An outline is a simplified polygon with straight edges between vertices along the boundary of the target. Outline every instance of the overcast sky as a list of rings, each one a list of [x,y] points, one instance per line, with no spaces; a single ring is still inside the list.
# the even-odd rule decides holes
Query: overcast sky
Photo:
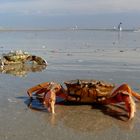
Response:
[[[107,13],[114,12],[112,13],[128,12],[140,12],[140,1],[138,0],[0,0],[0,12],[3,13],[9,13],[28,14],[36,14],[51,15],[55,15],[74,14],[90,14],[103,13]]]
[[[123,16],[123,19],[125,14],[129,21],[131,21],[131,18],[136,17],[132,20],[137,20],[133,22],[135,22],[140,25],[138,18],[140,18],[140,0],[0,0],[0,15],[1,17],[4,21],[0,23],[3,23],[10,20],[10,16],[13,17],[13,21],[11,21],[11,23],[16,21],[16,17],[24,17],[26,20],[28,16],[29,17],[33,16],[34,19],[40,17],[53,17],[62,16],[64,21],[64,17],[66,17],[70,16],[71,19],[72,17],[73,16],[80,17],[79,19],[85,18],[85,16],[89,17],[90,18],[92,16],[98,19],[96,15],[102,15],[107,16],[108,20],[109,19],[108,15],[111,15],[110,18],[113,17],[113,14],[118,18],[118,22],[120,17],[118,17],[115,15]],[[110,19],[111,21],[114,19]],[[54,20],[55,22],[55,17]]]

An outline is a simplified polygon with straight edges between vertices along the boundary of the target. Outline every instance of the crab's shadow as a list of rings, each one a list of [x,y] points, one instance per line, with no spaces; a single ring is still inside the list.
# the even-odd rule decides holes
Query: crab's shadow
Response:
[[[110,116],[113,118],[117,119],[118,120],[124,121],[128,121],[129,117],[128,119],[127,111],[123,106],[118,104],[119,105],[113,105],[115,104],[109,105],[104,105],[96,104],[96,103],[92,105],[92,109],[96,109],[100,110],[103,114]]]
[[[23,100],[23,101],[29,109],[36,110],[36,111],[49,112],[47,110],[39,99],[30,99],[30,98],[26,96],[27,97],[23,96],[19,96],[21,97],[15,97],[18,99]]]
[[[129,120],[128,119],[128,117],[126,109],[121,105],[104,105],[106,106],[99,104],[96,103],[92,104],[85,104],[70,102],[66,102],[60,101],[62,102],[57,102],[57,104],[68,106],[72,106],[74,105],[76,106],[91,105],[91,107],[93,111],[95,110],[99,110],[104,114],[112,117],[118,120],[125,121]],[[21,96],[16,98],[19,99],[23,100],[26,105],[29,109],[36,110],[34,111],[48,112],[47,108],[43,105],[42,100],[43,99],[38,97],[38,98],[29,99],[31,98],[25,96]]]
[[[68,102],[64,103],[64,105],[68,105],[69,106],[73,105],[78,106],[87,105],[91,105],[91,107],[93,111],[96,110],[100,110],[100,113],[101,111],[104,115],[111,116],[111,117],[116,119],[119,120],[124,121],[128,121],[129,117],[128,119],[127,111],[123,104],[116,104],[104,105],[97,103],[90,103],[92,104],[86,103],[81,103],[69,102],[67,103]]]

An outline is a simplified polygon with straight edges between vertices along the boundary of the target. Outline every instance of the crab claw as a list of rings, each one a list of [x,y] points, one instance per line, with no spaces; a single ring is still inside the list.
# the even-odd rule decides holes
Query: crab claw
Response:
[[[54,114],[56,112],[54,111],[55,109],[54,107],[56,102],[56,97],[59,93],[60,95],[61,89],[62,88],[60,84],[55,83],[51,82],[51,86],[49,91],[44,94],[44,102],[43,102],[46,107],[48,108],[48,111]]]
[[[126,108],[128,113],[128,117],[130,121],[133,117],[134,119],[134,115],[136,111],[136,106],[134,100],[132,99],[132,95],[126,91],[118,91],[116,94],[111,97],[107,98],[104,103],[106,104],[110,104],[114,103],[112,104],[121,103],[125,103]]]
[[[129,119],[130,120],[134,118],[134,115],[136,111],[136,106],[134,100],[133,100],[131,95],[126,92],[122,93],[124,94],[123,97],[124,95],[123,99],[124,97],[123,101],[124,99],[125,105],[128,111],[128,115]]]
[[[54,108],[54,107],[56,100],[56,96],[58,96],[65,100],[67,96],[65,93],[65,91],[61,85],[57,83],[53,82],[46,82],[39,84],[30,88],[27,91],[28,96],[29,94],[30,99],[33,99],[33,95],[31,94],[35,93],[34,96],[38,97],[39,94],[41,98],[41,102],[43,102],[43,103],[47,108],[49,112],[54,113],[55,113]]]
[[[48,111],[54,114],[55,113],[54,108],[56,100],[56,95],[54,91],[50,91],[46,93],[44,97],[44,101],[43,104],[47,107]]]
[[[38,56],[32,55],[29,56],[25,59],[28,61],[34,61],[39,65],[46,65],[47,67],[47,61],[44,59]]]

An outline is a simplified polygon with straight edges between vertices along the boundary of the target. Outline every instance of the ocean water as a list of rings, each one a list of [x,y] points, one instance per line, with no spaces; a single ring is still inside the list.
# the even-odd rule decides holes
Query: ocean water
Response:
[[[140,122],[139,117],[140,113],[139,102],[137,105],[137,111],[134,120],[128,122],[117,119],[116,118],[104,113],[99,109],[92,109],[91,106],[56,106],[56,113],[54,117],[46,111],[45,112],[32,110],[27,107],[29,99],[26,93],[28,88],[41,82],[54,81],[61,83],[63,85],[64,81],[75,79],[95,79],[108,81],[113,83],[120,84],[125,82],[131,85],[135,91],[140,92],[140,77],[139,79],[140,71],[140,32],[126,31],[117,32],[119,31],[93,30],[56,30],[51,31],[10,31],[0,32],[0,54],[6,53],[12,50],[21,50],[26,51],[32,54],[40,56],[47,60],[48,66],[41,71],[31,72],[23,72],[23,75],[14,76],[17,75],[9,70],[6,75],[5,72],[0,73],[0,126],[1,124],[0,133],[0,139],[4,140],[8,139],[12,140],[33,139],[35,140],[44,139],[52,140],[50,139],[69,139],[67,140],[76,139],[89,139],[102,140],[107,139],[111,140],[112,138],[117,140],[122,139],[126,140],[133,139],[138,139],[139,135]]]
[[[101,31],[95,30],[55,30],[53,31],[26,31],[18,32],[14,31],[8,32],[0,32],[0,54],[8,52],[12,50],[22,50],[42,57],[47,60],[48,64],[47,70],[44,73],[55,71],[55,72],[62,71],[68,72],[73,71],[71,76],[72,77],[78,78],[85,78],[94,77],[94,72],[99,73],[96,78],[102,79],[102,74],[107,73],[114,75],[114,72],[128,73],[134,70],[137,74],[140,69],[139,65],[140,51],[140,32],[124,31],[120,32],[116,31],[109,31],[105,30]],[[83,77],[81,75],[81,72],[84,72]],[[74,75],[73,77],[72,76],[75,72],[77,76]],[[107,80],[111,79],[110,77],[106,78]],[[77,75],[78,72],[80,75]],[[118,78],[118,74],[116,74]],[[121,80],[125,80],[126,78]]]

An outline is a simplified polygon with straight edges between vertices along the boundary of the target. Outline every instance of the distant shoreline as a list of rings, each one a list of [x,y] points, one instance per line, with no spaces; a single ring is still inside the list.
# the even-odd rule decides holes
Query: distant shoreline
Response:
[[[131,32],[136,31],[140,31],[140,29],[124,29],[121,31],[117,30],[119,29],[107,28],[2,28],[1,27],[0,32],[7,32],[22,31],[42,31],[40,32],[45,31],[83,31],[81,30],[86,31],[118,31],[116,32],[120,31],[118,32],[126,31],[130,31]]]

